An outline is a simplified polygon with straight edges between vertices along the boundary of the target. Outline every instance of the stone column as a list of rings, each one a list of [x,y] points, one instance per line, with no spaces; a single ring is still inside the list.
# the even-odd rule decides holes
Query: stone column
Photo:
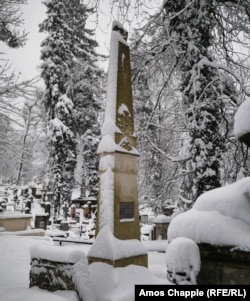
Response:
[[[136,148],[136,137],[134,132],[133,105],[130,68],[130,51],[126,41],[127,37],[127,32],[119,22],[114,22],[112,26],[107,94],[106,101],[105,117],[102,129],[102,138],[98,150],[100,157],[100,162],[99,169],[100,175],[98,205],[98,214],[97,219],[96,240],[100,240],[110,236],[110,249],[113,243],[121,243],[117,240],[125,240],[132,246],[133,242],[130,240],[140,240],[140,231],[138,197],[137,184],[138,162],[139,153]],[[147,256],[145,248],[142,245],[140,255],[140,261],[133,256],[129,259],[123,256],[123,260],[119,262],[119,266],[131,264],[147,265]],[[90,257],[94,257],[98,256],[98,248],[94,244],[90,253]],[[105,261],[105,254],[100,254]],[[110,262],[114,262],[117,258],[113,258]],[[108,255],[113,252],[107,252]]]

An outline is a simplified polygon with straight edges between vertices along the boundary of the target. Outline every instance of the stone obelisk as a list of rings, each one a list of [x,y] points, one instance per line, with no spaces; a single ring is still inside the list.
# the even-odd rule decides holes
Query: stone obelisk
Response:
[[[140,241],[140,231],[137,182],[138,164],[138,160],[139,154],[136,148],[136,139],[134,131],[133,104],[131,81],[130,58],[130,51],[127,42],[127,32],[120,23],[115,21],[112,25],[108,79],[105,116],[102,128],[102,137],[98,151],[100,158],[99,172],[100,174],[96,239],[94,244],[89,253],[89,259],[90,263],[94,261],[102,261],[107,262],[116,266],[122,266],[130,264],[136,264],[147,266],[147,256],[146,251]],[[105,244],[105,251],[99,251]],[[123,249],[120,253],[116,251]]]

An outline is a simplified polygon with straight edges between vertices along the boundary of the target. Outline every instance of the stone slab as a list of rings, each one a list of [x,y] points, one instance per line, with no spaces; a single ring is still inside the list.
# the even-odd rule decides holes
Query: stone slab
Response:
[[[216,285],[231,285],[250,284],[250,252],[240,251],[242,250],[237,250],[233,247],[214,246],[207,244],[200,244],[199,247],[201,259],[201,269],[197,279],[197,284]]]

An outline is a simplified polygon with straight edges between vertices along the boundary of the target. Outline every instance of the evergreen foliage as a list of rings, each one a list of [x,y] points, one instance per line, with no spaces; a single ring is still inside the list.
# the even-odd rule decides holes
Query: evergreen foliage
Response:
[[[71,49],[71,40],[70,38],[72,33],[66,22],[67,18],[67,10],[63,1],[48,0],[44,2],[47,7],[47,17],[40,26],[40,30],[49,34],[42,43],[41,59],[43,60],[42,66],[42,71],[41,75],[45,82],[46,88],[44,97],[44,101],[48,116],[49,124],[49,163],[51,172],[53,175],[53,189],[56,195],[56,210],[59,210],[60,206],[63,202],[70,202],[73,183],[73,175],[76,162],[76,138],[73,129],[73,102],[67,95],[67,83],[70,78],[70,67],[72,58]]]
[[[247,75],[249,63],[245,39],[249,40],[249,16],[248,1],[229,1],[165,0],[161,9],[150,16],[137,33],[134,52],[135,58],[135,77],[140,78],[145,72],[148,84],[150,99],[153,104],[152,110],[147,117],[146,128],[141,140],[145,143],[144,148],[151,144],[152,148],[147,155],[152,165],[151,172],[147,176],[148,184],[147,188],[154,192],[154,165],[156,171],[162,169],[162,176],[157,181],[162,192],[161,198],[163,203],[171,194],[169,190],[162,191],[171,182],[176,189],[179,185],[180,206],[187,208],[194,202],[199,195],[206,191],[236,180],[237,172],[243,167],[248,170],[247,151],[234,139],[232,129],[233,117],[239,103],[249,94],[248,85],[245,80]],[[142,52],[144,56],[142,60],[138,59]],[[173,117],[166,113],[169,109],[172,113]],[[236,42],[240,45],[242,52],[236,46]],[[141,1],[139,5],[143,11],[143,5]],[[139,87],[135,81],[135,90]],[[172,140],[172,147],[167,147]],[[172,164],[165,163],[172,160]]]
[[[74,182],[74,172],[76,164],[77,153],[76,151],[77,137],[84,135],[87,130],[91,130],[97,126],[97,115],[99,108],[95,101],[99,88],[98,76],[100,76],[100,72],[95,64],[97,56],[95,52],[95,48],[97,44],[91,37],[94,31],[86,29],[86,21],[92,10],[88,8],[78,0],[69,1],[61,0],[49,0],[44,2],[47,7],[47,18],[40,26],[40,30],[48,33],[48,37],[42,42],[42,76],[46,85],[46,90],[44,98],[45,105],[49,121],[49,154],[50,158],[49,163],[50,169],[53,175],[53,188],[56,195],[57,208],[64,202],[70,202],[72,190]],[[85,163],[92,175],[94,167],[97,173],[96,163],[97,159],[96,150],[97,146],[89,145],[90,141],[89,139],[83,142],[85,149],[91,148],[93,152],[91,156],[83,152]],[[98,136],[96,129],[92,134]]]
[[[179,66],[182,75],[181,84],[181,89],[186,110],[185,114],[190,137],[190,144],[191,164],[185,166],[190,166],[193,173],[193,182],[189,188],[192,189],[193,200],[206,191],[221,186],[220,177],[220,171],[222,160],[222,154],[225,150],[225,138],[221,127],[226,100],[235,94],[233,80],[221,70],[220,66],[214,62],[214,58],[211,52],[211,46],[213,43],[213,30],[215,22],[213,2],[203,1],[195,1],[191,2],[183,9],[184,1],[165,1],[166,22],[169,30],[170,39],[172,40],[174,50],[180,63]]]
[[[97,149],[100,139],[100,125],[98,120],[98,116],[101,109],[100,104],[102,88],[103,73],[97,65],[98,56],[95,49],[99,45],[93,38],[95,30],[86,28],[87,17],[95,11],[83,4],[80,4],[79,0],[67,1],[68,23],[72,27],[71,47],[73,58],[71,66],[71,79],[68,86],[70,94],[74,104],[74,109],[73,113],[75,125],[75,133],[79,136],[82,141],[83,148],[81,152],[83,161],[83,172],[82,185],[93,195],[97,196],[99,179],[98,174],[99,157],[97,153]]]

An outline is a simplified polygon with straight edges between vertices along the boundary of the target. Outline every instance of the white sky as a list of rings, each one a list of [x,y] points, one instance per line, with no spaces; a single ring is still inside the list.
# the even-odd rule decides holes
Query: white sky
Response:
[[[8,58],[12,64],[13,69],[18,73],[21,72],[23,75],[24,79],[29,79],[38,75],[39,75],[39,71],[38,66],[39,66],[40,48],[40,43],[45,36],[41,33],[39,33],[38,24],[41,23],[45,16],[45,6],[41,4],[41,0],[30,0],[29,5],[22,5],[24,23],[21,28],[26,30],[29,34],[27,43],[24,47],[16,49],[11,49],[1,42],[1,51],[5,53],[4,58]]]
[[[0,51],[5,53],[4,58],[9,59],[12,64],[12,68],[17,73],[21,73],[21,79],[30,79],[40,75],[39,64],[40,66],[40,44],[46,35],[39,32],[38,24],[40,24],[46,17],[46,8],[44,4],[42,4],[42,0],[28,0],[28,4],[20,6],[23,14],[24,23],[20,29],[25,29],[28,33],[28,40],[24,47],[16,49],[12,49],[8,47],[2,42],[0,42]],[[114,18],[123,23],[116,8],[112,10],[112,0],[104,0],[99,2],[98,21],[97,25],[95,17],[90,18],[89,26],[96,29],[95,32],[95,37],[99,45],[97,51],[102,54],[109,55],[109,50],[111,30],[111,26]],[[140,16],[136,16],[132,13],[130,23],[124,23],[125,28],[132,34],[134,24],[139,22]],[[155,9],[156,9],[162,1],[160,0],[149,1]],[[101,63],[99,64],[107,70],[108,63],[108,59],[106,63]],[[131,0],[132,4],[138,0]],[[91,0],[82,0],[89,2]]]
[[[5,52],[4,58],[9,59],[12,64],[12,69],[17,73],[22,73],[22,79],[29,79],[40,75],[39,65],[41,61],[40,60],[40,44],[43,39],[47,36],[43,33],[40,33],[38,25],[46,18],[46,7],[42,4],[42,0],[29,0],[27,5],[22,5],[24,23],[20,29],[25,29],[28,33],[28,40],[24,47],[16,49],[12,49],[8,47],[2,42],[0,42],[1,52]],[[108,7],[104,8],[105,12],[107,10],[106,17],[104,13],[100,13],[99,18],[102,23],[102,30],[98,24],[96,34],[96,38],[99,44],[98,52],[107,55],[108,53],[110,38],[110,30],[111,24],[109,11],[107,11]],[[90,26],[96,26],[93,22]]]

